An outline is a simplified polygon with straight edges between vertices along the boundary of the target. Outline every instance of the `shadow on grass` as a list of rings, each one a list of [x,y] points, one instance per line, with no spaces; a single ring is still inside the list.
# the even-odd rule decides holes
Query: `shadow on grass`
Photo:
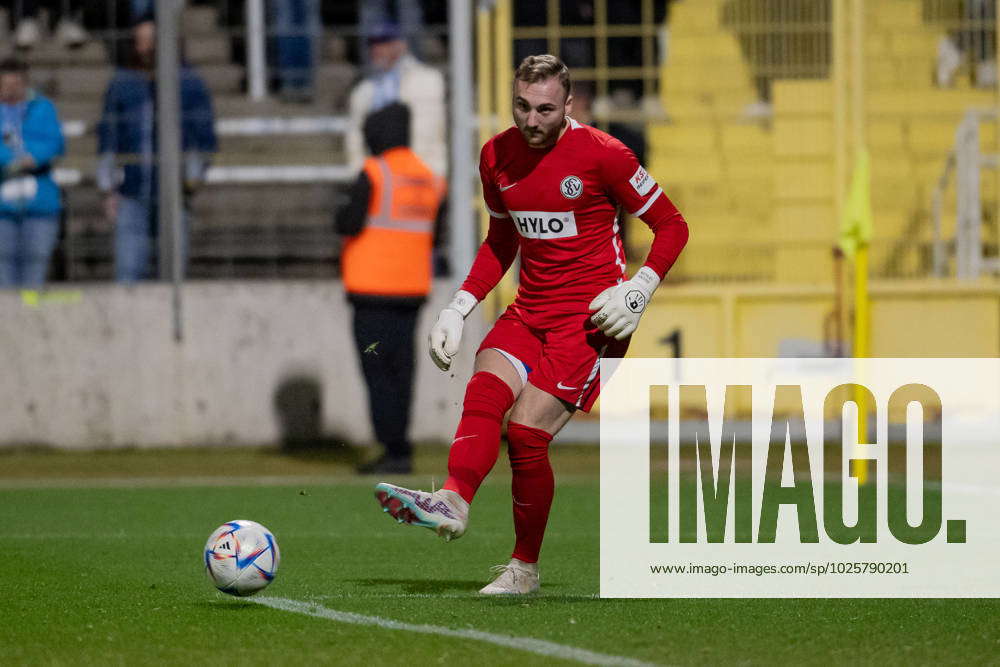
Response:
[[[296,374],[283,379],[276,389],[273,398],[274,408],[281,428],[281,453],[311,463],[339,463],[355,466],[362,460],[363,452],[345,443],[346,439],[336,433],[325,432],[323,428],[323,387],[318,378],[305,374]]]
[[[350,582],[369,587],[391,586],[398,587],[401,592],[409,594],[434,594],[454,592],[474,592],[487,583],[481,580],[457,580],[385,578],[350,579]]]
[[[191,607],[204,610],[219,610],[227,612],[245,612],[257,610],[266,612],[268,608],[262,605],[248,603],[248,598],[241,598],[228,596],[205,600],[201,600],[189,603]]]
[[[454,598],[456,593],[468,595],[468,600],[476,601],[497,600],[499,604],[519,604],[527,602],[583,602],[597,598],[591,595],[562,594],[549,592],[565,587],[557,583],[546,583],[542,592],[525,596],[478,596],[478,590],[488,583],[488,578],[480,579],[414,579],[392,578],[367,578],[350,580],[350,582],[366,587],[394,587],[398,593],[413,595],[447,595]]]

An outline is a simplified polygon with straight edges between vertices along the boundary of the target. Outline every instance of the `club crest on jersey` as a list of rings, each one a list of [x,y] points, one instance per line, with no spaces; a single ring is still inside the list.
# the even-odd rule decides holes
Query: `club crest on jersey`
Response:
[[[574,212],[570,211],[558,212],[528,211],[518,211],[510,210],[515,227],[520,235],[525,238],[546,240],[572,237],[577,235],[577,229]]]
[[[583,188],[583,184],[581,179],[573,174],[563,179],[560,185],[560,190],[563,196],[569,199],[576,199],[582,194]]]

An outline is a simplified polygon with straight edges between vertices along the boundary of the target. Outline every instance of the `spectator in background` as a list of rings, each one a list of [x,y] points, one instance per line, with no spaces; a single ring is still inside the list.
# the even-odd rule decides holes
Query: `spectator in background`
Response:
[[[269,4],[270,33],[273,37],[273,56],[279,96],[287,102],[309,103],[313,97],[313,82],[322,31],[320,20],[320,6],[318,0],[271,0]]]
[[[132,0],[100,0],[86,3],[83,15],[84,26],[93,34],[98,36],[104,46],[110,62],[115,67],[129,66],[131,61],[131,28],[146,18],[154,16],[151,8],[141,13],[136,13]]]
[[[421,0],[358,0],[358,11],[359,33],[361,40],[366,42],[387,24],[399,25],[401,37],[406,40],[410,52],[419,59],[422,55],[421,42],[424,24],[424,15]],[[361,48],[362,65],[370,66],[370,54]]]
[[[117,70],[105,95],[103,114],[98,127],[98,186],[105,196],[105,215],[115,226],[116,277],[119,281],[132,282],[149,277],[153,244],[158,235],[158,189],[155,75],[155,24],[147,20],[134,26],[130,67]],[[205,84],[193,69],[182,64],[180,90],[182,149],[184,153],[184,191],[189,196],[203,182],[209,155],[217,149],[211,100]]]
[[[28,87],[28,66],[21,60],[10,58],[0,62],[0,128],[3,132],[0,147],[0,166],[2,173],[0,184],[0,286],[39,286],[44,283],[50,259],[57,242],[61,209],[61,195],[51,175],[53,161],[64,153],[64,138],[54,105]]]
[[[351,93],[349,101],[350,126],[347,137],[348,165],[359,170],[365,157],[361,128],[366,116],[395,102],[401,102],[411,110],[411,133],[409,144],[417,155],[437,174],[443,176],[447,171],[447,145],[445,125],[447,115],[444,78],[439,71],[420,62],[411,55],[398,26],[392,22],[374,28],[368,39],[370,70],[366,77],[358,83]]]
[[[32,49],[43,36],[43,27],[39,18],[39,11],[43,5],[48,9],[49,15],[50,27],[54,26],[54,35],[61,44],[70,48],[80,47],[87,41],[88,35],[81,24],[83,5],[82,0],[6,0],[3,4],[8,10],[14,31],[14,45],[20,49]]]
[[[434,228],[440,226],[444,184],[409,147],[410,113],[405,105],[395,102],[369,115],[364,124],[364,134],[371,154],[352,188],[349,203],[336,215],[337,232],[347,238],[341,257],[341,272],[345,290],[354,308],[354,335],[369,396],[370,414],[376,437],[386,450],[382,456],[358,470],[363,473],[411,473],[412,467],[408,430],[414,366],[414,334],[418,312],[431,287]]]

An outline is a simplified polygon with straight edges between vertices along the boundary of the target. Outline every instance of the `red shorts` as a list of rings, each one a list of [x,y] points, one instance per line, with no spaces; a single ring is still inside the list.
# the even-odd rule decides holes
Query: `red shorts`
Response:
[[[591,312],[576,313],[529,311],[512,303],[496,322],[479,347],[479,351],[495,348],[514,356],[527,366],[529,382],[536,387],[588,413],[600,393],[600,358],[624,358],[630,340],[617,341],[602,334],[590,320]]]

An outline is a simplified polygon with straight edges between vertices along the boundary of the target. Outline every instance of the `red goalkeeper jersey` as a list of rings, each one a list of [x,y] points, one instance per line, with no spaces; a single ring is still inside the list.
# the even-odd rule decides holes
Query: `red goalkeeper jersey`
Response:
[[[646,263],[662,277],[673,263],[687,239],[687,227],[679,212],[626,146],[608,134],[568,118],[568,126],[555,145],[547,149],[531,149],[515,126],[495,136],[482,149],[480,167],[484,198],[491,217],[488,235],[462,288],[481,300],[498,282],[520,249],[520,284],[515,303],[522,308],[572,312],[584,311],[592,299],[607,287],[627,278],[625,256],[618,223],[618,207],[644,220],[656,235]]]

